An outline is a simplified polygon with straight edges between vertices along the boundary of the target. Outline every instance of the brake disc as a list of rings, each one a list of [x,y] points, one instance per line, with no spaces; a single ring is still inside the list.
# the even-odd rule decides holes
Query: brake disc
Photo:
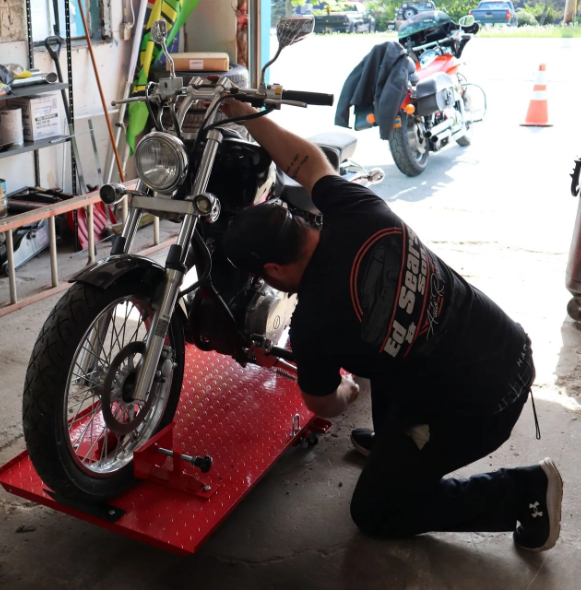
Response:
[[[139,406],[139,411],[135,414],[136,403],[133,397],[134,389],[137,379],[138,368],[131,363],[129,366],[123,367],[125,360],[139,354],[144,355],[146,348],[145,342],[132,342],[127,345],[116,355],[111,364],[103,385],[101,396],[103,417],[106,425],[113,433],[120,435],[127,435],[137,429],[147,416],[155,398],[151,391],[144,404]],[[116,403],[115,415],[111,406]]]

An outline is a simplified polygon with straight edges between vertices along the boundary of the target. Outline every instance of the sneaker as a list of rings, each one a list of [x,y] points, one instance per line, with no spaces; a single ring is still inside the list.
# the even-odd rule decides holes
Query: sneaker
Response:
[[[556,544],[560,533],[561,507],[563,492],[563,483],[559,472],[553,460],[545,457],[539,464],[545,476],[544,480],[537,485],[537,490],[532,490],[531,500],[528,504],[525,515],[519,519],[520,525],[513,534],[514,544],[523,549],[538,552],[548,550]]]
[[[351,433],[351,441],[357,451],[365,457],[369,457],[373,444],[375,435],[374,431],[370,429],[360,428],[356,428]]]

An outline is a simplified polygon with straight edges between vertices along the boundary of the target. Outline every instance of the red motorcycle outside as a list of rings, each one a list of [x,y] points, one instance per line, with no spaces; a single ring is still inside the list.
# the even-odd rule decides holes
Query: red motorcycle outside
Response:
[[[399,42],[408,52],[409,81],[407,94],[401,106],[390,142],[390,151],[399,170],[411,178],[422,173],[426,168],[430,154],[456,142],[460,146],[470,146],[472,125],[483,120],[486,110],[486,95],[480,87],[467,81],[466,77],[459,71],[462,51],[480,27],[471,16],[463,17],[458,24],[454,23],[446,13],[438,11],[420,13],[408,20],[398,31]],[[477,109],[474,92],[482,93]]]

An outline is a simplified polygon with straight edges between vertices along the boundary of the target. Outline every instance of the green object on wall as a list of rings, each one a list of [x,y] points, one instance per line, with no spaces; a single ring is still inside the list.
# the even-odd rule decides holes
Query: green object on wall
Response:
[[[151,12],[144,28],[139,64],[139,69],[133,87],[133,92],[144,90],[148,82],[150,68],[159,58],[162,53],[161,48],[157,47],[152,40],[150,31],[153,23],[162,18],[167,21],[169,31],[167,43],[169,45],[186,21],[193,10],[201,0],[152,0],[148,3],[151,7]],[[142,102],[128,104],[129,118],[126,139],[132,154],[135,148],[136,137],[145,129],[149,114],[147,106]]]

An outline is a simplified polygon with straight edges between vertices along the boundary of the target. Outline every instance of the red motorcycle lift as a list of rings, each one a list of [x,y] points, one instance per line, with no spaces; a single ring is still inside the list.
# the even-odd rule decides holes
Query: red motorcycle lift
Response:
[[[95,507],[64,502],[47,490],[35,471],[26,451],[22,453],[0,468],[0,482],[8,492],[132,538],[175,553],[185,555],[195,552],[290,445],[314,433],[327,431],[331,423],[316,418],[303,404],[298,387],[286,372],[250,365],[244,369],[232,359],[212,352],[205,353],[190,345],[187,350],[183,387],[179,406],[173,423],[159,433],[135,454],[134,471],[140,480],[130,489],[112,500],[108,505]],[[209,455],[213,460],[213,467],[206,473],[192,465],[192,456]]]

